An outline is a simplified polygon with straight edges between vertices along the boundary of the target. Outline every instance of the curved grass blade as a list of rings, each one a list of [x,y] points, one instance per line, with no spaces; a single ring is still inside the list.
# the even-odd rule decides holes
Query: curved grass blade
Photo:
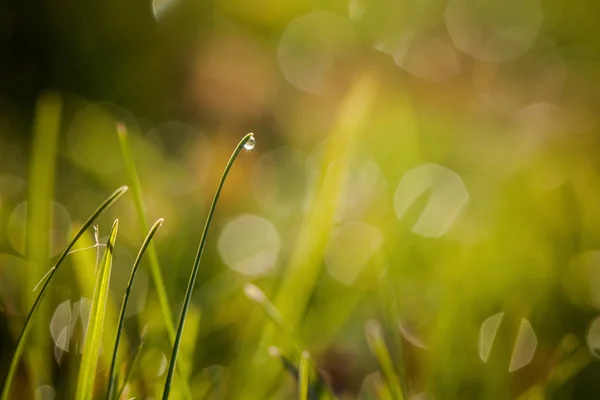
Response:
[[[106,305],[108,300],[108,295],[114,248],[118,229],[118,220],[115,220],[109,236],[106,249],[99,268],[90,311],[89,321],[86,332],[81,364],[78,377],[75,399],[80,400],[92,399],[99,352],[100,350]]]
[[[132,285],[138,268],[142,258],[152,239],[155,234],[162,225],[165,219],[161,219],[157,220],[150,230],[145,239],[134,262],[128,284],[124,296],[120,313],[112,359],[111,366],[109,370],[109,381],[106,399],[110,399],[115,385],[115,375],[116,361],[122,330],[126,309],[130,294]]]
[[[130,365],[125,374],[121,384],[119,388],[116,392],[116,394],[113,398],[114,400],[118,400],[122,398],[124,392],[128,382],[134,369],[137,365],[147,342],[144,339],[136,349]]]
[[[145,211],[145,206],[143,198],[143,192],[139,176],[135,164],[129,141],[127,129],[124,123],[119,123],[117,126],[117,131],[122,153],[124,160],[128,177],[131,184],[135,210],[142,229],[145,231],[149,231],[149,223]],[[157,295],[164,320],[164,325],[171,345],[174,345],[175,337],[175,331],[174,320],[164,281],[162,275],[157,253],[154,246],[151,242],[148,249],[148,257],[151,275],[155,286]],[[180,360],[178,364],[178,373],[182,378],[182,391],[185,399],[190,400],[192,397],[190,389],[182,371],[186,369],[186,365]]]
[[[191,274],[186,291],[184,302],[179,320],[178,326],[167,375],[163,396],[163,400],[167,400],[169,397],[174,370],[185,323],[187,313],[191,300],[192,294],[199,268],[199,265],[206,242],[208,230],[223,186],[229,171],[238,155],[244,148],[252,148],[254,145],[254,138],[252,133],[249,133],[239,142],[226,165],[208,213],[207,219],[203,231]]]
[[[145,208],[141,183],[135,165],[125,125],[121,123],[117,125],[118,136],[129,180],[132,187],[132,191],[136,213],[143,229],[149,231],[149,223],[145,213]],[[175,329],[166,289],[161,273],[160,267],[156,250],[151,243],[148,250],[148,254],[150,269],[156,289],[157,295],[165,321],[165,327],[171,343],[173,343],[175,334]]]
[[[299,400],[308,400],[308,393],[310,378],[310,356],[307,351],[303,351],[300,358],[299,369],[299,377],[298,381],[299,389]]]
[[[244,291],[247,297],[257,303],[266,314],[281,332],[286,337],[288,341],[292,343],[296,351],[300,353],[306,350],[307,347],[293,329],[291,329],[277,309],[266,296],[263,291],[256,286],[248,282],[244,287]]]
[[[402,400],[404,398],[400,382],[394,370],[392,359],[387,348],[383,338],[382,328],[379,322],[373,320],[366,323],[365,334],[370,349],[377,359],[381,368],[393,400]]]
[[[47,290],[54,278],[56,272],[77,241],[99,216],[128,190],[128,186],[123,186],[117,190],[101,204],[81,228],[63,251],[56,263],[51,269],[46,280],[43,285],[28,315],[23,329],[17,341],[13,357],[3,384],[0,400],[8,400],[11,385],[20,359],[24,350],[25,342],[32,327],[32,323],[41,303],[47,292]]]
[[[337,398],[331,392],[322,375],[317,370],[311,371],[310,358],[310,354],[305,350],[301,356],[300,366],[296,366],[290,359],[284,356],[279,348],[271,346],[268,350],[270,356],[280,361],[284,369],[288,372],[298,381],[300,398],[306,400],[332,400]],[[314,372],[312,383],[308,381]],[[302,383],[305,379],[306,383]]]

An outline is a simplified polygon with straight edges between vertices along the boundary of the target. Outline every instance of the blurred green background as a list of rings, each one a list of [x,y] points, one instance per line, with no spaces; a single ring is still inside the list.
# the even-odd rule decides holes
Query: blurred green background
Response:
[[[166,219],[155,240],[172,315],[178,316],[207,209],[228,156],[242,135],[254,131],[257,147],[240,155],[225,186],[211,229],[180,354],[194,399],[296,399],[296,383],[266,351],[273,344],[292,357],[294,348],[279,336],[260,309],[244,296],[243,286],[250,281],[262,289],[304,341],[340,399],[373,399],[381,378],[364,336],[365,322],[379,320],[408,399],[594,399],[600,397],[600,118],[600,2],[577,0],[406,0],[402,1],[194,0],[77,1],[8,0],[0,3],[0,374],[6,373],[16,338],[36,294],[33,290],[78,227],[110,192],[129,183],[115,125],[125,123],[144,192],[148,220]],[[71,254],[56,279],[37,319],[17,380],[14,399],[70,399],[73,393],[100,245]],[[159,398],[170,346],[152,275],[145,260],[136,280],[126,323],[125,366],[143,342],[123,398]],[[120,220],[104,348],[112,347],[117,313],[132,263],[145,234],[129,194],[98,220],[98,239],[104,244],[114,217]],[[102,396],[109,350],[100,355],[97,394]],[[93,230],[76,247],[95,246]]]

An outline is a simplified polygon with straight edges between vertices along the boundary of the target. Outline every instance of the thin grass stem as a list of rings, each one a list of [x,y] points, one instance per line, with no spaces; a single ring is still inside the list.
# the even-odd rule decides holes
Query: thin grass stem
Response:
[[[281,314],[273,304],[259,288],[251,283],[247,283],[244,288],[244,291],[247,297],[257,303],[285,337],[291,342],[295,349],[300,353],[306,350],[308,348],[297,334],[284,320]]]
[[[117,123],[117,131],[120,145],[132,191],[135,210],[142,229],[145,231],[149,231],[149,223],[146,214],[142,186],[132,153],[126,126],[122,123]],[[174,345],[175,337],[175,331],[174,320],[161,270],[157,252],[153,244],[151,242],[148,249],[148,255],[150,270],[155,287],[159,303],[164,320],[164,325],[171,345]],[[184,398],[189,400],[192,398],[190,389],[185,378],[185,365],[180,361],[178,367],[178,373],[182,380]]]
[[[394,370],[392,359],[383,338],[382,328],[379,322],[373,320],[367,322],[365,329],[365,334],[369,347],[379,363],[388,386],[393,400],[403,400],[404,398],[402,388],[399,380]]]
[[[117,400],[121,398],[128,382],[134,369],[138,362],[142,353],[144,347],[147,342],[144,339],[136,349],[130,365],[118,390],[116,392],[116,396],[112,400]]]
[[[194,287],[199,268],[200,262],[206,242],[208,230],[217,205],[218,200],[228,174],[236,158],[243,148],[252,148],[254,145],[254,138],[252,133],[249,133],[239,142],[226,165],[210,207],[194,263],[186,291],[185,297],[179,320],[177,331],[168,370],[163,396],[163,400],[168,400],[173,376],[187,314],[189,308]]]
[[[308,400],[308,393],[310,378],[310,355],[307,351],[303,351],[300,358],[299,367],[299,377],[298,381],[299,389],[299,400]]]
[[[162,225],[164,220],[162,219],[157,220],[148,233],[142,245],[134,262],[129,280],[122,303],[117,330],[116,335],[111,364],[109,371],[109,380],[106,400],[110,399],[115,386],[115,378],[116,360],[125,317],[126,310],[135,276],[144,254],[155,234]]]

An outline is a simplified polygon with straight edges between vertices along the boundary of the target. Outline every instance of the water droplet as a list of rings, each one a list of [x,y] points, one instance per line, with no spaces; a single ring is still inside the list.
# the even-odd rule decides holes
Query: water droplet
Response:
[[[255,145],[256,145],[256,141],[254,137],[255,136],[251,136],[248,140],[244,145],[244,147],[246,150],[250,150],[254,149]]]

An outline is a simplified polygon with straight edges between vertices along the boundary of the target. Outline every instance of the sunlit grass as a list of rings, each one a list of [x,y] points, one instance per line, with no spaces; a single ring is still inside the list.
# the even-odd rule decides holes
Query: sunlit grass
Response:
[[[77,381],[75,399],[80,400],[91,399],[93,395],[99,354],[102,341],[102,333],[105,322],[105,312],[108,296],[113,257],[114,248],[117,236],[118,226],[118,220],[115,221],[111,230],[104,255],[98,270],[95,289],[93,295],[89,320],[86,332],[82,358]]]
[[[128,188],[125,186],[120,188],[105,200],[79,230],[61,254],[55,265],[53,266],[36,299],[25,321],[25,324],[17,340],[16,345],[8,371],[4,381],[0,398],[2,400],[9,400],[11,386],[20,360],[25,348],[26,340],[32,328],[34,319],[47,292],[59,268],[77,241],[102,213],[126,192]]]

